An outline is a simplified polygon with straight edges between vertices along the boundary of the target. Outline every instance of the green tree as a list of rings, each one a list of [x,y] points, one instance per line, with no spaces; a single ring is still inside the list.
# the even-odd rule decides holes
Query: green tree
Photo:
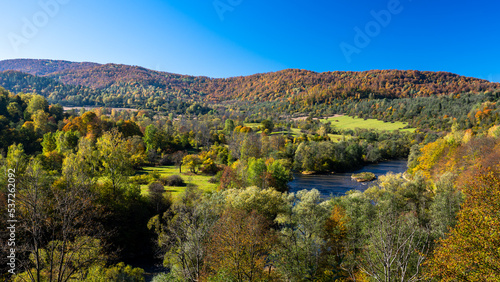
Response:
[[[155,152],[159,149],[161,150],[165,144],[162,143],[166,142],[161,130],[158,129],[155,125],[151,124],[146,127],[143,138],[146,145],[148,151],[155,151]]]
[[[49,108],[49,112],[56,120],[62,120],[63,118],[64,110],[63,106],[59,104],[54,104],[56,105],[50,105]]]
[[[112,281],[135,282],[144,282],[144,270],[140,268],[134,268],[130,265],[126,265],[122,262],[117,264],[109,267],[105,267],[101,265],[95,265],[90,268],[85,278],[85,281],[90,282],[103,282]]]
[[[226,206],[240,210],[244,210],[248,212],[255,211],[267,218],[269,220],[274,221],[279,214],[284,214],[289,210],[288,202],[286,195],[271,188],[263,189],[254,186],[243,189],[239,188],[226,190],[222,193],[225,196]]]
[[[454,227],[457,221],[456,217],[463,199],[463,195],[459,190],[455,188],[453,183],[455,176],[451,173],[446,173],[440,177],[440,179],[436,184],[436,190],[433,202],[430,207],[431,223],[432,231],[437,238],[443,238],[449,232],[450,228]]]
[[[285,165],[283,160],[275,160],[268,166],[267,170],[271,176],[271,180],[268,186],[272,187],[281,192],[285,192],[288,191],[288,183],[293,179],[293,175],[291,171]]]
[[[56,134],[49,132],[45,134],[44,134],[42,143],[41,144],[43,149],[43,153],[47,153],[56,150],[57,146],[56,140],[55,138]]]
[[[226,135],[230,135],[234,130],[235,126],[234,121],[231,119],[227,119],[225,122],[224,131]]]
[[[260,188],[266,188],[266,179],[267,167],[263,159],[256,159],[252,157],[248,160],[247,179],[248,182],[250,186],[256,186]]]
[[[267,130],[271,133],[274,128],[274,124],[272,120],[270,119],[266,119],[262,121],[261,124],[263,128],[263,130]]]
[[[7,106],[7,110],[9,114],[14,120],[18,120],[23,117],[22,111],[22,107],[16,102],[12,102]]]
[[[113,191],[115,191],[122,185],[126,183],[127,177],[132,171],[131,154],[127,149],[126,142],[123,138],[121,133],[120,133],[115,129],[110,132],[103,133],[103,136],[98,139],[96,145],[96,149],[99,154],[99,158],[101,165],[101,175],[106,177],[112,182]]]
[[[30,99],[26,110],[29,114],[33,114],[37,112],[37,111],[48,112],[49,108],[49,105],[47,101],[43,96],[39,95],[32,95]]]
[[[54,137],[56,141],[57,147],[57,152],[65,154],[70,152],[74,152],[78,145],[78,140],[79,142],[80,137],[79,133],[77,131],[73,131],[69,130],[71,131],[58,131],[56,132]]]
[[[293,281],[315,280],[320,278],[324,273],[321,264],[323,254],[321,250],[324,248],[325,244],[323,237],[325,224],[330,212],[330,203],[322,201],[319,191],[315,189],[309,191],[303,190],[289,196],[289,206],[288,213],[280,215],[276,218],[276,222],[280,224],[279,245],[273,255],[273,259],[278,270],[286,280]]]
[[[32,114],[32,119],[34,124],[35,130],[37,133],[42,134],[50,130],[48,123],[49,114],[48,113],[43,111],[44,110],[38,110]]]

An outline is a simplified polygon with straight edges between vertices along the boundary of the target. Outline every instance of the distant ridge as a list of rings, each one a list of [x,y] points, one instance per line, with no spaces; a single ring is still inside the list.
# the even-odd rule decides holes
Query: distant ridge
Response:
[[[60,71],[72,69],[72,70],[89,68],[90,67],[98,66],[99,64],[95,63],[85,62],[72,62],[60,60],[29,59],[13,59],[7,60],[0,61],[0,71],[12,70],[19,71],[35,75],[41,76]]]
[[[116,64],[81,63],[53,60],[20,59],[0,61],[0,71],[13,70],[53,79],[67,85],[82,86],[102,90],[116,96],[136,91],[142,93],[143,99],[158,92],[162,95],[172,95],[180,99],[188,98],[208,102],[217,102],[229,100],[252,101],[306,101],[310,103],[326,103],[336,99],[389,98],[420,97],[466,93],[476,93],[500,90],[500,84],[481,79],[466,77],[451,73],[410,70],[372,70],[359,72],[339,71],[318,73],[306,70],[290,69],[274,72],[220,79],[176,74],[151,70],[142,67]],[[15,84],[10,73],[9,84]],[[26,81],[25,88],[31,85]]]

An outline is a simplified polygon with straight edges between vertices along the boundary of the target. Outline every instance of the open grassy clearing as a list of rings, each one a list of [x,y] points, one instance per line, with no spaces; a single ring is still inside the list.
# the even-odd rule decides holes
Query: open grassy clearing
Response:
[[[158,167],[145,167],[143,168],[146,173],[156,171],[160,174],[161,177],[167,177],[173,175],[180,175],[184,180],[185,184],[193,184],[197,186],[200,190],[205,191],[215,191],[218,185],[214,183],[209,183],[209,179],[213,177],[212,176],[197,174],[193,174],[188,172],[187,168],[183,168],[183,172],[181,174],[176,166],[175,166],[162,166]],[[166,192],[170,192],[175,200],[185,189],[186,187],[165,186]],[[148,195],[148,185],[141,185],[141,195]]]
[[[244,123],[244,126],[249,127],[253,129],[257,128],[257,127],[261,126],[261,123]]]
[[[328,134],[328,137],[333,141],[337,142],[342,141],[342,140],[344,136],[345,140],[347,140],[351,138],[351,136],[349,135],[345,136],[347,135],[332,134]]]
[[[345,116],[338,116],[319,120],[322,122],[331,122],[331,124],[337,128],[342,129],[353,129],[357,128],[364,129],[369,129],[394,131],[395,130],[408,131],[412,132],[416,130],[414,128],[402,129],[409,124],[402,122],[395,122],[393,123],[389,122],[385,122],[375,119],[364,119],[355,117]]]
[[[346,130],[358,128],[363,129],[385,130],[390,131],[398,130],[403,131],[414,132],[416,128],[404,128],[409,124],[404,122],[385,122],[375,119],[365,119],[354,117],[346,116],[342,116],[338,116],[332,117],[325,119],[320,119],[321,122],[331,122],[332,125],[339,129]],[[291,136],[298,137],[302,135],[300,128],[291,128]],[[342,135],[334,134],[329,134],[330,139],[333,141],[338,141],[342,140]],[[260,123],[246,123],[243,125],[250,127],[254,129],[260,126]],[[279,132],[273,132],[272,135],[281,134],[288,134],[289,132],[285,131],[281,131]],[[349,135],[344,137],[349,138]],[[256,132],[260,133],[261,131]]]

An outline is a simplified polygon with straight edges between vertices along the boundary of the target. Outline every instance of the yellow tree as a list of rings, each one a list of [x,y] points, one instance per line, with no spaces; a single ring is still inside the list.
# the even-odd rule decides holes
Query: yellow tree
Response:
[[[483,172],[479,172],[464,188],[466,199],[458,216],[458,223],[450,232],[448,237],[440,240],[432,258],[427,262],[428,268],[428,275],[443,281],[500,281],[500,169],[498,165],[493,169],[488,169]]]
[[[182,163],[188,167],[191,172],[196,174],[198,170],[202,164],[202,162],[199,156],[197,155],[187,155],[183,158]]]

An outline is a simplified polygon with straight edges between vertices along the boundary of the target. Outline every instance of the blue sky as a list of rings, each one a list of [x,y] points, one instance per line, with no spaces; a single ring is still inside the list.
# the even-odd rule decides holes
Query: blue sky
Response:
[[[500,5],[497,1],[351,0],[304,1],[218,0],[147,0],[143,1],[117,0],[20,0],[0,2],[0,59],[27,58],[60,59],[74,61],[89,61],[101,63],[119,63],[143,66],[147,68],[183,74],[226,77],[296,68],[318,71],[388,69],[412,69],[451,72],[500,82],[500,23],[498,16]]]

